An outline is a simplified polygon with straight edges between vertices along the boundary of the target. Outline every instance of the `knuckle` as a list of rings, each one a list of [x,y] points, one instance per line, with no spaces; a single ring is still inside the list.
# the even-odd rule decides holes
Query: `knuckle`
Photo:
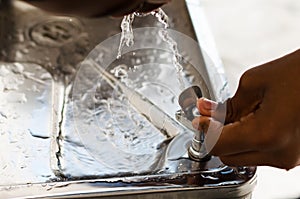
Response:
[[[249,91],[254,89],[255,91],[257,86],[257,85],[259,81],[258,74],[256,74],[256,72],[255,67],[244,72],[241,77],[239,81],[238,88],[236,94],[241,94],[241,93],[245,95],[250,96],[250,95]]]
[[[257,78],[256,69],[254,68],[252,68],[248,70],[243,73],[240,79],[239,84],[239,85],[243,87],[244,86],[248,86],[253,84],[253,80]]]
[[[253,75],[253,73],[251,69],[246,71],[242,74],[242,75],[239,82],[239,86],[238,89],[242,89],[248,86],[249,84],[250,82],[251,84],[251,78]]]
[[[236,109],[234,101],[233,103],[234,99],[235,98],[229,98],[226,103],[226,116],[225,121],[226,125],[228,123],[234,122],[236,117],[237,117],[238,113],[238,111]]]

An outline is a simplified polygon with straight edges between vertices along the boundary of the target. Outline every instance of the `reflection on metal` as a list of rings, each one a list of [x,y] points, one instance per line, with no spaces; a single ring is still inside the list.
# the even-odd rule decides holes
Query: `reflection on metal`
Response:
[[[1,150],[0,155],[0,166],[1,186],[7,186],[15,184],[25,184],[29,182],[43,182],[55,177],[52,172],[49,163],[50,144],[51,140],[52,98],[51,90],[53,89],[54,83],[50,74],[40,66],[33,64],[7,63],[0,62],[0,146]]]
[[[195,117],[200,115],[197,109],[197,99],[203,97],[201,90],[198,86],[191,86],[184,90],[179,96],[179,100],[178,100],[181,107],[182,111],[177,112],[176,116],[178,121],[179,121],[185,126],[190,129],[194,132],[194,136],[192,140],[191,146],[189,147],[188,152],[190,158],[196,161],[208,161],[211,157],[207,153],[204,143],[205,137],[204,130],[200,131],[196,130],[192,127],[192,122]]]
[[[177,132],[164,134],[161,127],[153,125],[148,118],[140,114],[144,110],[130,109],[122,113],[124,117],[112,117],[120,129],[128,129],[123,131],[105,131],[110,128],[108,119],[111,115],[107,114],[103,100],[118,96],[107,80],[96,82],[91,78],[100,73],[95,70],[90,70],[82,74],[83,81],[78,85],[74,84],[74,76],[78,69],[78,65],[96,45],[110,36],[119,33],[120,20],[110,18],[90,19],[51,15],[19,1],[0,1],[0,150],[0,196],[6,198],[20,197],[37,198],[65,198],[88,197],[119,198],[153,198],[153,194],[158,198],[180,197],[189,198],[240,198],[249,198],[255,183],[255,167],[230,168],[222,164],[218,157],[212,157],[209,161],[203,162],[194,161],[188,158],[187,154],[193,135],[192,131],[173,120]],[[149,63],[141,69],[137,68],[130,74],[133,80],[143,71],[140,81],[157,77],[169,74],[169,61],[153,66],[153,59],[158,55],[167,60],[169,55],[158,50],[149,49],[135,52],[135,59],[130,52],[110,65],[108,72],[115,67],[125,63],[130,67],[142,62]],[[226,83],[218,80],[217,74],[213,71],[216,81],[209,75],[213,69],[204,60],[206,56],[204,52],[189,52],[189,47],[179,41],[179,46],[187,50],[181,54],[199,57],[200,76],[187,60],[185,67],[188,81],[198,83],[202,78],[211,80],[204,89],[200,86],[203,95],[216,99],[221,99],[215,88],[223,88]],[[172,118],[179,106],[172,96],[177,97],[180,92],[166,89],[160,92],[164,84],[139,84],[139,93],[143,95],[150,92],[155,93],[150,100],[163,112]],[[196,38],[192,24],[184,1],[180,0],[165,6],[164,9],[171,17],[172,28],[192,38]],[[150,16],[145,18],[137,18],[134,27],[159,26],[154,18]],[[89,98],[90,92],[84,89],[85,95],[77,95],[71,92],[74,86],[83,89],[91,85],[96,88],[96,92],[92,93],[94,98]],[[99,136],[90,142],[94,144],[86,147],[83,143],[89,139],[88,133],[83,140],[82,133],[94,130]],[[145,133],[136,135],[126,133],[136,129],[141,130],[136,126],[127,126],[137,121],[141,121],[146,131],[134,131]],[[126,103],[113,106],[110,111],[120,112]],[[90,150],[104,148],[103,154],[91,154]],[[107,126],[93,126],[94,120],[104,122]],[[162,101],[160,95],[171,96]],[[74,107],[74,103],[81,101],[83,103]],[[138,163],[138,166],[133,168],[131,163]],[[144,160],[148,163],[141,164],[138,160]],[[118,151],[114,149],[122,147],[123,151]],[[106,157],[100,161],[96,157],[102,157]],[[79,123],[74,125],[74,119]],[[114,153],[110,150],[113,146]],[[99,112],[91,112],[92,109]],[[152,57],[147,56],[150,52]]]

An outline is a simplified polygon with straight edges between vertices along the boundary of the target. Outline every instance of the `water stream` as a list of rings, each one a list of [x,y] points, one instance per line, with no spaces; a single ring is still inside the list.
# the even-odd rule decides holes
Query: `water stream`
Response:
[[[183,77],[183,68],[181,64],[180,64],[182,57],[179,52],[178,48],[177,43],[169,34],[167,29],[169,28],[169,19],[165,12],[160,8],[149,13],[139,13],[135,12],[131,14],[124,16],[124,17],[121,23],[121,35],[120,42],[118,50],[117,59],[121,58],[122,54],[122,49],[123,49],[125,45],[129,47],[133,45],[134,43],[134,36],[133,29],[132,27],[135,16],[140,17],[144,17],[150,15],[151,15],[157,18],[157,19],[164,27],[163,29],[159,31],[159,34],[160,38],[168,44],[173,56],[172,60],[173,64],[176,69],[177,73],[177,77],[179,82],[180,89],[183,90],[185,87]]]
[[[166,115],[172,118],[179,107],[176,99],[181,90],[184,86],[184,79],[188,78],[183,72],[183,68],[180,63],[181,59],[176,43],[168,33],[169,24],[167,15],[160,9],[147,14],[134,13],[124,17],[121,23],[122,32],[116,62],[122,58],[119,64],[113,63],[104,70],[115,77],[116,81],[120,81],[127,88],[131,89],[155,104],[155,106],[162,108],[165,113],[163,117],[159,117],[151,105],[148,111],[148,116],[136,109],[131,103],[128,95],[117,85],[113,82],[104,78],[99,78],[96,84],[93,80],[97,72],[92,70],[84,70],[86,74],[81,73],[84,77],[85,82],[80,85],[86,84],[87,88],[97,91],[91,93],[85,90],[84,94],[74,101],[77,104],[78,99],[78,117],[76,112],[74,118],[77,123],[77,129],[83,142],[81,148],[85,147],[90,154],[97,162],[90,163],[88,167],[85,161],[81,162],[77,167],[90,168],[84,172],[80,169],[76,170],[67,162],[76,154],[70,154],[68,147],[75,151],[74,146],[71,144],[81,142],[75,137],[67,132],[73,132],[67,129],[71,128],[70,124],[66,121],[61,124],[64,130],[64,141],[61,143],[65,152],[61,154],[61,159],[64,174],[74,176],[103,175],[119,175],[122,173],[153,173],[157,168],[161,169],[160,162],[162,154],[165,150],[162,143],[170,136],[164,132]],[[126,46],[130,46],[134,45],[134,38],[132,24],[135,17],[143,17],[147,15],[151,15],[157,18],[160,23],[164,26],[156,38],[166,43],[170,50],[169,52],[164,52],[158,49],[156,53],[151,53],[146,49],[139,49],[134,58],[130,57],[130,53],[122,55],[122,49]],[[143,58],[149,55],[162,59],[161,54],[167,54],[164,59],[170,59],[167,64],[158,62],[147,64],[141,63]],[[160,122],[161,129],[157,128],[152,122],[154,120]],[[131,65],[125,61],[135,59],[137,64]],[[69,115],[67,105],[64,118],[73,116]],[[178,129],[173,129],[173,134],[177,133]],[[83,149],[75,153],[83,154]]]

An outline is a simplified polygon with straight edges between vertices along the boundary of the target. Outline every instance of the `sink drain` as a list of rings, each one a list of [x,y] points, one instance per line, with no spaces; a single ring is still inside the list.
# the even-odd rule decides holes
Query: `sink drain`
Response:
[[[30,36],[32,40],[38,44],[45,46],[53,47],[57,47],[61,46],[66,43],[73,41],[82,31],[81,25],[80,25],[79,21],[72,18],[57,18],[59,19],[54,19],[47,21],[41,22],[31,28],[30,32]]]

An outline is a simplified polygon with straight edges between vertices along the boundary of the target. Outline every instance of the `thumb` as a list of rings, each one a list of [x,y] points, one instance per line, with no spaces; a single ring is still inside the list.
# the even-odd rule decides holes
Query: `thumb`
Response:
[[[232,98],[228,98],[226,101],[218,103],[202,98],[198,99],[197,106],[201,114],[207,116],[212,117],[222,123],[230,123],[241,120],[239,119],[258,109],[262,101],[264,94],[264,88],[259,80],[257,75],[255,75],[256,71],[256,68],[252,68],[244,73],[241,78],[239,84],[238,88],[235,94]]]
[[[264,88],[261,83],[260,79],[256,72],[260,68],[256,67],[249,70],[244,73],[241,78],[239,84],[238,88],[235,94],[232,98],[227,99],[225,102],[220,104],[217,109],[217,113],[218,112],[227,110],[226,111],[225,123],[231,123],[239,120],[243,117],[251,113],[256,111],[259,107],[263,99],[264,93]]]

